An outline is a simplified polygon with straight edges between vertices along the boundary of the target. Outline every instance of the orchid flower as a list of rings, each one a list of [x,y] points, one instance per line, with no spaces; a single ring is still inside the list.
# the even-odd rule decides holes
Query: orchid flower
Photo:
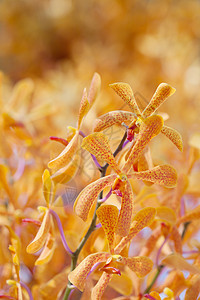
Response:
[[[62,152],[55,158],[49,162],[48,167],[53,170],[52,178],[55,183],[65,183],[72,179],[75,175],[78,169],[79,164],[80,160],[80,155],[78,151],[80,147],[81,135],[82,134],[80,130],[82,123],[84,117],[85,117],[92,106],[99,93],[100,89],[101,81],[99,74],[95,73],[92,80],[88,94],[85,88],[83,91],[82,100],[81,100],[78,117],[78,121],[77,128],[68,127],[69,131],[69,136],[68,134],[67,140],[59,138],[50,138],[56,141],[60,142],[66,146]]]
[[[117,226],[117,230],[118,234],[122,236],[126,236],[129,232],[133,211],[133,192],[129,180],[130,178],[137,179],[145,180],[162,185],[166,187],[174,187],[176,183],[177,176],[174,168],[168,165],[161,165],[146,171],[138,172],[125,173],[121,170],[119,165],[115,159],[111,151],[108,141],[107,137],[101,133],[93,133],[83,139],[82,147],[87,150],[98,158],[100,158],[107,162],[113,169],[116,174],[112,174],[99,179],[93,182],[86,187],[79,195],[76,200],[74,205],[74,209],[77,215],[85,221],[87,220],[89,212],[92,206],[96,200],[99,193],[105,188],[109,186],[112,187],[112,191],[118,195],[122,196],[122,201],[120,213]],[[138,151],[139,156],[140,151]]]
[[[175,130],[171,128],[164,125],[163,118],[158,115],[153,115],[160,106],[170,96],[176,91],[169,85],[165,83],[161,83],[158,87],[149,103],[143,111],[142,113],[138,106],[132,90],[129,84],[125,83],[119,82],[110,85],[117,94],[128,104],[132,111],[132,113],[123,111],[116,111],[110,112],[98,118],[95,123],[94,127],[94,131],[97,132],[101,131],[115,124],[117,125],[121,125],[124,123],[129,123],[127,134],[127,138],[132,141],[135,133],[138,134],[129,152],[126,163],[123,170],[129,170],[131,166],[136,160],[138,156],[138,149],[140,149],[140,154],[147,143],[144,142],[149,141],[160,132],[169,138],[176,146],[182,152],[182,139],[180,134]]]
[[[66,242],[61,223],[59,217],[53,209],[53,182],[50,175],[49,171],[46,169],[43,174],[43,193],[47,206],[48,207],[38,207],[38,210],[43,213],[43,219],[41,223],[38,231],[34,239],[27,247],[27,252],[32,254],[38,252],[42,247],[43,249],[41,253],[35,263],[35,265],[40,265],[48,263],[52,257],[54,252],[55,246],[55,239],[52,232],[52,215],[56,219],[60,232],[63,245],[67,252],[72,253],[68,246]]]
[[[70,273],[68,277],[71,283],[77,287],[80,291],[84,290],[85,285],[88,275],[101,263],[100,271],[103,271],[102,275],[92,291],[91,299],[96,300],[100,299],[112,277],[116,275],[121,275],[120,269],[122,265],[126,266],[136,273],[137,276],[141,278],[147,275],[151,270],[153,266],[153,262],[148,258],[144,256],[132,257],[122,257],[120,254],[124,247],[131,241],[133,237],[145,227],[150,225],[153,221],[155,216],[155,208],[146,208],[142,210],[135,215],[129,235],[122,239],[119,244],[114,247],[115,243],[115,235],[118,219],[118,209],[113,205],[103,205],[97,209],[96,213],[104,231],[109,245],[109,252],[99,252],[89,255]]]

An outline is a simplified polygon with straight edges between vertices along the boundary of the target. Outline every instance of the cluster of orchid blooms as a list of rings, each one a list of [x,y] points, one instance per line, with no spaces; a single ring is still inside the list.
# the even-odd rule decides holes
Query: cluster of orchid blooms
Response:
[[[163,224],[162,230],[166,241],[169,237],[173,241],[176,252],[173,256],[165,259],[164,263],[170,265],[171,261],[178,261],[184,264],[186,270],[198,271],[194,267],[182,261],[181,252],[181,237],[178,229],[179,225],[198,217],[194,212],[176,220],[176,215],[172,209],[165,206],[157,208],[151,207],[146,207],[138,211],[134,211],[134,192],[132,186],[132,179],[142,180],[146,185],[157,184],[169,188],[174,188],[177,183],[177,174],[175,169],[168,164],[158,165],[154,167],[149,147],[149,142],[160,133],[170,139],[181,152],[182,150],[182,140],[180,134],[175,130],[164,125],[165,114],[155,114],[160,105],[175,92],[174,88],[165,83],[160,84],[146,108],[141,112],[137,104],[132,90],[127,83],[114,83],[109,86],[130,106],[131,112],[119,110],[109,112],[97,119],[94,124],[93,132],[86,136],[81,130],[82,121],[92,106],[99,93],[101,80],[99,75],[95,73],[88,93],[84,89],[79,111],[77,128],[69,127],[69,136],[65,139],[51,136],[51,139],[60,142],[65,145],[64,150],[55,158],[48,163],[51,172],[46,169],[43,174],[43,192],[47,207],[39,207],[39,211],[44,215],[42,221],[36,221],[39,229],[34,239],[27,247],[27,252],[31,254],[42,250],[34,265],[40,265],[48,263],[51,259],[55,249],[54,237],[52,228],[53,224],[52,216],[57,223],[63,244],[67,252],[72,258],[76,257],[74,265],[68,275],[69,283],[65,277],[62,289],[67,286],[63,300],[67,298],[76,288],[83,292],[87,283],[88,276],[96,270],[101,274],[91,292],[91,300],[101,299],[108,285],[113,277],[119,277],[118,283],[126,267],[133,271],[139,278],[146,276],[153,268],[154,263],[146,254],[133,257],[128,257],[128,249],[132,240],[143,228],[151,226],[155,218],[164,215],[168,225]],[[80,146],[91,154],[94,163],[101,173],[101,178],[89,184],[80,192],[74,204],[74,213],[89,225],[87,232],[76,251],[71,250],[66,240],[58,214],[54,211],[55,193],[58,184],[65,184],[75,176],[80,164]],[[100,228],[102,226],[107,242],[107,247],[102,245],[103,251],[89,254],[76,266],[79,254],[91,233]],[[10,249],[15,267],[15,280],[8,282],[17,289],[18,299],[22,299],[22,290],[23,285],[20,280],[19,271],[19,242],[15,233],[9,228],[12,242]],[[125,131],[122,141],[113,155],[108,138],[102,131],[114,125],[121,126]],[[136,296],[129,299],[143,299],[157,300],[161,299],[159,293],[148,290],[147,292]],[[119,210],[115,204],[105,204],[112,194],[116,195],[121,204]],[[171,300],[175,299],[173,292],[167,287],[164,291],[166,295],[166,300]],[[109,187],[109,191],[103,198],[103,190]],[[32,300],[30,291],[25,286]],[[106,175],[108,166],[110,174]],[[103,167],[101,162],[106,162]],[[95,225],[98,219],[99,224]]]

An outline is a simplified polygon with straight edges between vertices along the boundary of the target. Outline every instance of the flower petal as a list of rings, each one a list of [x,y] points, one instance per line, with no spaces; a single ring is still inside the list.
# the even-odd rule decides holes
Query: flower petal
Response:
[[[113,205],[103,205],[99,207],[96,212],[98,218],[106,235],[107,240],[108,240],[110,252],[113,253],[114,239],[114,235],[116,228],[118,217],[118,212],[119,214],[117,207]]]
[[[130,277],[123,273],[122,272],[121,276],[113,276],[109,284],[109,286],[113,288],[114,290],[123,295],[127,296],[131,294],[133,289],[133,283]]]
[[[66,166],[60,169],[51,176],[51,177],[55,184],[61,183],[59,184],[64,184],[70,181],[75,175],[78,170],[80,161],[80,154],[77,152],[74,156],[72,161]]]
[[[91,300],[101,300],[102,298],[102,296],[105,290],[113,275],[111,274],[109,274],[105,272],[103,272],[103,273],[99,280],[93,289],[92,288]]]
[[[135,223],[131,228],[129,234],[125,237],[123,237],[119,244],[115,247],[115,254],[119,254],[127,244],[128,243],[132,240],[133,237],[145,227],[148,226],[150,226],[154,219],[156,214],[156,209],[154,208],[148,207],[141,210],[134,216],[133,221],[135,221]]]
[[[44,171],[42,176],[43,186],[43,194],[46,201],[47,207],[49,207],[50,197],[51,190],[52,184],[52,183],[49,171],[46,168],[45,171]]]
[[[200,276],[198,276],[192,283],[192,285],[187,289],[184,300],[194,300],[198,299],[198,296],[200,292]]]
[[[110,148],[109,144],[108,139],[104,134],[100,132],[96,132],[96,133],[91,134],[84,138],[81,147],[82,145],[82,148],[88,151],[94,155],[95,155],[95,157],[102,159],[108,163],[115,171],[115,172],[119,174],[121,172],[115,159]]]
[[[163,126],[161,132],[162,133],[174,143],[177,148],[181,151],[183,151],[183,143],[182,138],[179,132],[172,128],[171,127]]]
[[[123,194],[122,199],[120,212],[118,220],[116,233],[120,235],[121,236],[127,236],[129,232],[131,224],[131,220],[133,212],[133,201],[134,201],[133,197],[133,193],[132,188],[129,182],[127,181],[125,192]]]
[[[129,170],[131,166],[138,158],[142,152],[143,150],[150,141],[151,139],[157,135],[158,135],[161,130],[163,125],[163,121],[162,117],[157,115],[153,115],[144,120],[140,126],[140,127],[139,133],[136,139],[136,141],[130,153],[126,163],[124,166],[124,170]]]
[[[162,103],[164,103],[167,98],[173,94],[176,90],[172,87],[169,85],[165,83],[161,83],[156,90],[152,98],[147,106],[142,113],[142,114],[145,118],[153,114],[159,107]]]
[[[182,252],[182,239],[180,234],[177,228],[178,227],[173,226],[171,233],[170,239],[172,239],[174,243],[175,250],[176,252],[181,254]]]
[[[177,173],[175,169],[172,166],[168,165],[163,165],[155,167],[153,169],[145,171],[139,172],[134,172],[128,175],[129,178],[134,177],[138,179],[146,180],[160,185],[164,185],[165,187],[169,187],[171,188],[175,186],[177,181]]]
[[[200,219],[200,206],[197,206],[196,208],[190,211],[190,212],[183,216],[178,220],[176,226],[177,224],[177,228],[181,223],[189,222],[191,221]]]
[[[56,275],[51,279],[45,283],[40,285],[39,291],[44,299],[53,300],[57,299],[57,295],[67,286],[67,280],[66,280],[68,273],[68,272],[65,268],[65,270],[60,273],[59,273]]]
[[[98,132],[110,127],[114,125],[121,125],[122,122],[126,122],[130,123],[135,117],[133,113],[132,112],[124,111],[111,111],[101,116],[97,119],[95,121],[93,130],[95,131],[93,132]]]
[[[138,116],[142,115],[141,114],[140,110],[135,99],[133,92],[129,84],[121,82],[117,82],[119,83],[114,83],[109,85],[122,99],[126,102],[134,113]]]
[[[60,154],[59,156],[52,160],[48,163],[48,167],[52,169],[52,168],[57,170],[66,166],[72,159],[74,154],[78,148],[79,144],[79,134],[77,131],[76,133],[69,143],[65,148]]]
[[[147,257],[143,256],[140,256],[136,257],[123,257],[121,263],[128,266],[131,270],[135,272],[138,277],[143,277],[145,276],[152,270],[153,264],[152,260]]]
[[[70,282],[74,285],[81,291],[83,291],[85,286],[85,282],[88,275],[93,265],[99,262],[103,262],[107,260],[110,256],[110,254],[105,252],[99,252],[101,253],[96,253],[88,255],[73,271],[69,273],[68,278]]]
[[[200,274],[200,270],[197,266],[189,264],[186,260],[186,259],[181,256],[181,255],[177,253],[173,253],[162,260],[162,264],[167,265],[173,268],[180,270],[184,270],[189,272],[193,274]]]
[[[47,208],[41,225],[37,233],[37,234],[32,242],[28,245],[26,250],[27,250],[28,253],[34,253],[40,250],[43,246],[44,245],[49,231],[51,219],[50,214],[48,209]]]
[[[35,265],[42,265],[48,263],[52,257],[54,252],[55,246],[55,238],[49,233],[48,233],[44,247],[44,248],[41,253],[38,259],[36,260]]]
[[[107,176],[99,179],[85,187],[81,193],[80,193],[75,202],[74,207],[75,213],[84,221],[86,221],[91,207],[96,200],[96,199],[98,195],[105,187],[110,186],[112,185],[114,180],[116,179],[117,175],[109,175]]]
[[[90,106],[89,102],[88,101],[87,96],[86,89],[84,89],[81,102],[80,105],[79,111],[78,122],[78,129],[80,128],[81,124],[82,121],[84,116],[88,113]]]
[[[88,100],[90,104],[90,108],[92,106],[98,95],[100,91],[101,85],[101,78],[99,74],[95,72],[92,79],[88,94]]]
[[[161,206],[157,208],[156,207],[157,214],[157,218],[158,216],[160,220],[161,218],[161,221],[168,222],[170,225],[174,225],[176,222],[176,216],[175,211],[170,208],[165,206]]]

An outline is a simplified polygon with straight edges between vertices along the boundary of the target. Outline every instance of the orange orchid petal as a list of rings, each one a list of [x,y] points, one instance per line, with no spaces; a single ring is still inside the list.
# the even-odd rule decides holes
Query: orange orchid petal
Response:
[[[191,221],[200,219],[200,206],[197,206],[196,208],[190,211],[190,212],[183,216],[178,220],[176,225],[178,226],[182,223],[189,222]]]
[[[122,272],[121,276],[112,276],[112,278],[109,284],[109,286],[113,288],[114,290],[123,295],[125,295],[127,296],[131,294],[133,289],[133,283],[130,277],[123,273]]]
[[[186,260],[186,259],[181,256],[181,255],[177,253],[173,253],[162,260],[162,264],[167,265],[173,268],[180,270],[184,270],[189,272],[193,274],[200,274],[200,270],[197,266],[189,264]]]
[[[169,187],[171,188],[175,186],[177,181],[177,173],[175,169],[172,166],[168,165],[163,165],[155,167],[153,169],[145,171],[139,172],[134,172],[128,175],[129,178],[134,177],[138,179],[146,180],[160,185],[164,185],[165,187]]]
[[[93,289],[92,288],[91,300],[101,300],[102,298],[102,296],[105,290],[113,275],[111,274],[109,274],[105,272],[104,271],[101,277]]]
[[[74,206],[75,213],[84,221],[86,221],[91,207],[96,200],[98,195],[105,187],[110,186],[112,185],[114,180],[116,179],[117,175],[109,175],[107,176],[99,179],[94,182],[93,182],[83,189],[83,190],[79,195],[76,200]]]
[[[52,160],[48,163],[48,167],[52,169],[56,169],[57,170],[66,166],[72,159],[74,154],[78,148],[79,146],[79,139],[80,137],[78,132],[76,132],[76,133],[69,143],[65,148],[60,154],[59,156]]]
[[[150,141],[151,139],[157,135],[158,135],[161,130],[163,125],[163,121],[162,117],[157,115],[153,115],[144,120],[140,126],[139,134],[138,135],[136,139],[136,141],[131,151],[127,161],[125,165],[124,166],[124,170],[129,170],[131,166],[138,158],[142,152],[143,150]]]
[[[94,155],[98,158],[102,159],[108,163],[115,171],[115,172],[119,174],[121,172],[115,159],[110,148],[109,144],[108,139],[104,134],[100,132],[96,132],[96,133],[91,134],[84,138],[81,147],[82,145],[82,148],[88,151]]]
[[[47,282],[41,285],[40,284],[39,291],[44,299],[53,300],[57,299],[57,295],[67,286],[67,280],[66,280],[68,273],[68,272],[65,268],[65,270],[60,273],[59,273]]]
[[[133,212],[133,202],[134,204],[133,193],[132,188],[129,182],[127,181],[125,192],[123,194],[122,199],[120,212],[118,220],[116,233],[120,235],[121,236],[127,236],[129,232],[131,224],[131,220]]]
[[[183,151],[183,143],[182,138],[179,132],[172,128],[171,127],[163,126],[162,131],[161,129],[161,133],[162,133],[174,143],[177,148],[181,151]]]
[[[43,194],[46,201],[47,207],[49,207],[50,197],[51,190],[52,184],[52,183],[49,171],[46,168],[45,171],[44,171],[42,176],[43,186]]]
[[[76,174],[76,173],[78,170],[80,162],[80,155],[78,152],[74,155],[73,159],[67,166],[60,169],[51,176],[52,180],[57,184],[60,183],[60,184],[64,184],[70,181]]]
[[[133,220],[135,224],[131,227],[129,234],[125,237],[123,237],[119,244],[115,247],[115,254],[119,254],[127,244],[131,241],[134,236],[144,228],[147,226],[150,226],[154,219],[156,214],[156,209],[154,208],[148,207],[141,210],[134,216]]]
[[[175,250],[176,252],[181,254],[182,252],[182,239],[180,234],[177,228],[178,227],[173,226],[171,233],[170,239],[172,239],[174,243]]]
[[[90,106],[89,102],[88,101],[87,96],[86,89],[84,89],[81,102],[80,105],[78,120],[78,129],[80,128],[81,124],[82,121],[84,116],[88,113]]]
[[[130,175],[133,176],[138,179],[148,180],[148,181],[171,188],[176,186],[177,180],[177,173],[175,169],[172,166],[168,165],[163,165],[155,167],[153,169],[141,172],[135,172]],[[129,174],[128,178],[130,176]]]
[[[141,114],[140,110],[135,99],[133,92],[129,84],[121,82],[117,82],[119,83],[114,83],[109,85],[122,99],[126,102],[134,113],[138,116],[142,115]]]
[[[49,230],[50,226],[51,218],[49,211],[49,210],[46,209],[46,211],[41,225],[33,241],[28,245],[26,250],[27,250],[28,253],[34,253],[38,251],[42,248],[45,243]]]
[[[145,276],[152,270],[153,264],[152,260],[147,257],[143,256],[139,256],[137,257],[123,257],[121,261],[121,263],[128,266],[131,270],[135,272],[138,277],[143,277]]]
[[[91,83],[88,94],[88,100],[90,104],[90,108],[92,106],[98,95],[100,91],[101,85],[101,78],[99,74],[95,72],[93,77]]]
[[[200,276],[198,276],[192,283],[192,285],[187,289],[184,300],[196,300],[200,292]]]
[[[180,209],[181,205],[180,206],[182,196],[184,195],[187,189],[189,184],[189,180],[187,175],[182,173],[178,177],[177,184],[176,188],[174,192],[174,195],[171,202],[171,206],[177,215],[181,214],[180,213]]]
[[[55,238],[49,233],[48,233],[45,245],[44,244],[44,248],[40,255],[38,259],[36,260],[35,265],[42,265],[48,263],[52,257],[54,252],[55,246]]]
[[[122,122],[126,122],[130,123],[135,117],[133,113],[125,111],[112,111],[103,115],[97,119],[95,121],[93,130],[95,131],[93,132],[98,132],[110,127],[114,125],[121,125]]]
[[[74,285],[81,291],[83,291],[85,286],[85,282],[88,275],[91,269],[95,263],[102,262],[106,261],[110,256],[110,254],[105,252],[100,252],[102,253],[96,253],[88,255],[73,271],[69,273],[68,278],[70,282]]]
[[[173,95],[176,90],[172,87],[169,85],[165,83],[161,83],[156,90],[152,98],[147,106],[142,113],[142,114],[145,118],[151,115],[158,109],[161,104],[165,102],[165,101],[169,96]]]
[[[119,214],[117,207],[113,205],[103,205],[99,207],[96,212],[98,218],[106,235],[107,240],[108,240],[110,252],[113,253],[114,239],[114,235],[116,228],[118,217],[118,212]]]
[[[176,222],[176,216],[175,211],[170,208],[165,206],[161,206],[157,208],[156,207],[157,214],[157,218],[158,216],[160,220],[166,222],[173,226]]]

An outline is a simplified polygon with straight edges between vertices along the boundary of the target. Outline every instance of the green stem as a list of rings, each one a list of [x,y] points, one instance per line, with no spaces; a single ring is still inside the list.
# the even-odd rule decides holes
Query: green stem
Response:
[[[152,281],[149,286],[148,286],[144,292],[144,294],[148,294],[156,281],[161,272],[164,267],[164,265],[160,265],[157,267],[157,271]]]
[[[97,217],[96,212],[102,203],[97,201],[97,203],[95,211],[89,228],[87,232],[83,238],[75,252],[74,251],[71,255],[71,271],[73,271],[75,269],[79,255],[83,247],[93,231],[95,230],[96,226],[96,221]],[[68,282],[63,299],[64,300],[68,300],[70,293],[73,288],[71,283],[69,280]],[[114,157],[122,150],[123,144],[126,139],[127,135],[126,131],[120,143],[114,153],[113,152]],[[101,173],[101,178],[105,177],[107,169],[109,165],[107,162],[101,169],[99,169]],[[101,191],[98,198],[99,200],[103,198],[103,191]]]

